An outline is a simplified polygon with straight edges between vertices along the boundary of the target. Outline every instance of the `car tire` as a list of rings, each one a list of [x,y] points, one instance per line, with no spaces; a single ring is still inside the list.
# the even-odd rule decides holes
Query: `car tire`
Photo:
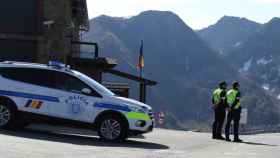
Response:
[[[4,101],[5,102],[0,102],[0,129],[6,129],[11,128],[15,126],[16,110],[16,109],[12,107],[14,106],[11,106],[8,102]]]
[[[102,117],[101,118],[98,122],[97,129],[98,134],[100,137],[102,139],[106,141],[116,142],[120,142],[124,141],[127,137],[128,133],[128,126],[126,122],[120,116],[110,115],[106,115]]]

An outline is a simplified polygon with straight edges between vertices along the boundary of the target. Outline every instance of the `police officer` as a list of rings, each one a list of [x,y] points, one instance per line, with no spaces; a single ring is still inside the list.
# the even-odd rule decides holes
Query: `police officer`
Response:
[[[230,128],[232,120],[233,120],[234,124],[234,142],[241,142],[243,141],[239,139],[239,123],[240,119],[241,111],[242,110],[240,102],[241,94],[239,90],[240,85],[238,82],[234,82],[232,86],[232,89],[227,92],[227,101],[230,108],[229,109],[225,131],[226,135],[226,141],[231,141],[230,137],[229,139],[230,133]]]
[[[222,137],[222,128],[224,123],[226,112],[227,105],[226,96],[227,83],[224,81],[220,83],[219,84],[219,88],[215,90],[214,90],[212,98],[213,109],[215,113],[215,118],[212,129],[212,138],[214,139],[218,139],[223,140],[226,138]]]

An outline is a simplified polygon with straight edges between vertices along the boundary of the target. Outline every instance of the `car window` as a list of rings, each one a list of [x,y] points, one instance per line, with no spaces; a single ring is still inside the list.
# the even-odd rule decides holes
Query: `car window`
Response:
[[[50,75],[54,78],[54,82],[53,83],[55,88],[58,89],[70,92],[77,93],[82,93],[82,89],[86,88],[91,90],[93,92],[89,95],[97,97],[101,97],[101,95],[86,84],[82,81],[76,77],[73,76],[63,72],[52,72],[52,75]]]
[[[84,80],[90,83],[101,93],[109,96],[114,96],[117,94],[115,94],[110,90],[101,84],[97,82],[93,79],[86,75],[77,71],[71,71],[73,72],[78,76]]]
[[[30,68],[1,68],[1,70],[0,71],[2,76],[8,79],[9,79],[22,82],[40,86],[49,87],[51,83],[49,77],[49,70]]]
[[[66,73],[62,72],[43,69],[29,68],[0,68],[0,74],[5,78],[30,84],[46,87],[53,88],[70,92],[77,93],[81,94],[82,89],[86,88],[91,90],[92,93],[87,95],[101,98],[102,96],[97,92],[82,81],[79,79]]]

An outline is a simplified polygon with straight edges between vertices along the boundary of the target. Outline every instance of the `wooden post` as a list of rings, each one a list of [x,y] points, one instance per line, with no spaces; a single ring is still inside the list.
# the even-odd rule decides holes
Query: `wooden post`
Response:
[[[139,97],[140,102],[141,102],[145,103],[146,101],[146,85],[144,83],[140,83],[140,93],[139,91],[140,95],[140,99]]]
[[[146,103],[146,84],[143,84],[143,103]]]

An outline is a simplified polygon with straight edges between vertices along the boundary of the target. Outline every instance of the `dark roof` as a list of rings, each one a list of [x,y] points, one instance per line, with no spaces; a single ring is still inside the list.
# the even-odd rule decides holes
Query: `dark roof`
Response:
[[[102,85],[104,85],[108,88],[113,89],[121,89],[119,88],[124,89],[129,89],[130,88],[129,84],[125,83],[118,83],[106,82],[102,82]]]
[[[103,71],[109,73],[110,73],[114,75],[121,76],[119,77],[127,78],[127,79],[142,83],[146,85],[153,86],[154,86],[158,83],[155,81],[150,80],[143,78],[127,73],[116,70],[111,69],[107,69]]]
[[[109,69],[114,68],[117,64],[116,60],[111,58],[97,57],[99,58],[84,58],[74,57],[70,57],[70,59],[68,59],[68,60],[71,66],[72,65],[85,65],[95,67],[101,69]]]

